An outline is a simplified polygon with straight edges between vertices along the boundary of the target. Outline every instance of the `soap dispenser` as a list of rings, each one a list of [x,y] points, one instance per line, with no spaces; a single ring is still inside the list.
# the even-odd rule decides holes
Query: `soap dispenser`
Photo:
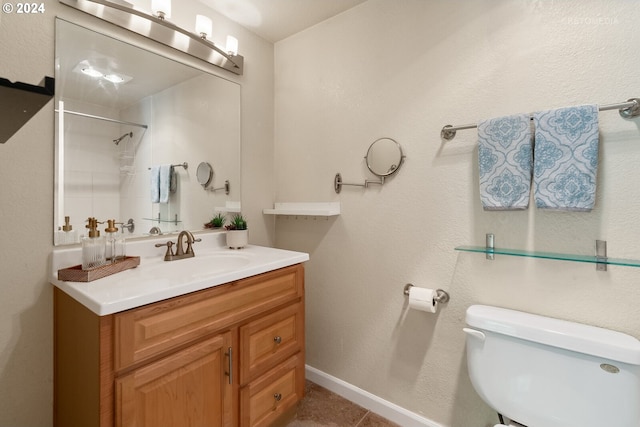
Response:
[[[112,263],[125,258],[125,239],[122,234],[118,233],[118,229],[115,225],[115,219],[111,219],[107,221],[107,227],[105,228],[106,238],[106,260]]]
[[[70,225],[70,217],[65,215],[65,223],[62,227],[57,230],[55,237],[55,244],[60,245],[64,245],[78,243],[77,235],[76,231],[72,229],[72,225]]]
[[[92,217],[88,218],[86,227],[89,231],[87,236],[83,237],[82,242],[82,270],[89,270],[105,264],[105,238],[100,236],[100,232],[97,228],[98,222],[96,218]]]

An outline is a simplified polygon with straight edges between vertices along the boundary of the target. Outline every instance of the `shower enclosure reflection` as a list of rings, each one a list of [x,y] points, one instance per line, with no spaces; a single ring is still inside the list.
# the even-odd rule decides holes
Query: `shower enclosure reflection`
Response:
[[[135,232],[124,231],[128,237],[149,234],[151,228],[165,233],[184,229],[199,230],[219,211],[224,211],[226,206],[240,201],[240,85],[60,19],[56,19],[56,185],[54,218],[56,231],[63,223],[65,216],[70,216],[72,228],[80,234],[84,233],[84,220],[92,216],[101,220],[114,219],[125,224],[131,217],[135,224]],[[215,168],[217,179],[228,180],[233,184],[228,195],[223,192],[203,192],[196,176],[195,166],[203,161],[210,162]],[[190,165],[194,167],[175,167],[166,200],[154,200],[152,170],[171,164]]]

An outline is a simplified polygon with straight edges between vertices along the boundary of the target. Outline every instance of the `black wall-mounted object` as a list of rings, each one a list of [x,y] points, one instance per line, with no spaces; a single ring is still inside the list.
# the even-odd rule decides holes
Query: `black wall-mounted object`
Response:
[[[0,143],[5,143],[28,121],[54,96],[55,82],[54,78],[46,76],[39,86],[18,82],[13,83],[5,78],[0,78]]]

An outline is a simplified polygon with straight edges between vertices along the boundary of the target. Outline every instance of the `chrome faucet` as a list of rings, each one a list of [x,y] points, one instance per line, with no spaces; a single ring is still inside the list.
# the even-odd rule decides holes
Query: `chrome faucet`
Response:
[[[201,242],[200,238],[196,239],[190,231],[182,230],[178,236],[175,254],[173,250],[174,241],[168,241],[164,243],[160,243],[155,245],[157,247],[167,246],[167,250],[164,257],[164,261],[170,261],[193,257],[195,256],[192,245],[196,242]],[[184,238],[186,238],[186,251],[184,248]]]

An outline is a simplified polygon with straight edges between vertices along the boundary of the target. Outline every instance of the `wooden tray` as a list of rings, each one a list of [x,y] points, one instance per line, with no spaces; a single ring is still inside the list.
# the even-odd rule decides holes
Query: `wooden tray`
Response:
[[[102,278],[129,269],[137,267],[140,263],[140,256],[128,256],[113,263],[109,263],[89,270],[82,270],[82,266],[80,265],[58,270],[58,280],[64,281],[83,282],[88,282]]]

